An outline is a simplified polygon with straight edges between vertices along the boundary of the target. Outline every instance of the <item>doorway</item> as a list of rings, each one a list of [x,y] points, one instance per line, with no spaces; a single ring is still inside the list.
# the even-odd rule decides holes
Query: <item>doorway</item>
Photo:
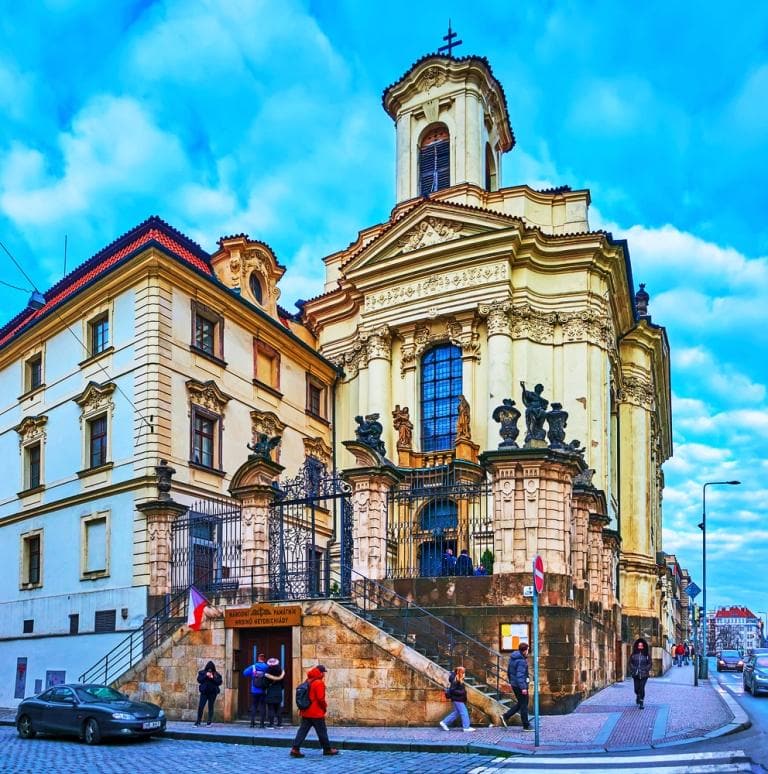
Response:
[[[241,629],[239,634],[240,648],[235,653],[235,676],[238,682],[238,718],[249,718],[250,694],[250,680],[241,676],[244,669],[255,662],[258,654],[262,653],[268,658],[277,658],[285,672],[283,706],[281,710],[282,723],[290,721],[292,710],[292,627],[287,627],[271,628]]]

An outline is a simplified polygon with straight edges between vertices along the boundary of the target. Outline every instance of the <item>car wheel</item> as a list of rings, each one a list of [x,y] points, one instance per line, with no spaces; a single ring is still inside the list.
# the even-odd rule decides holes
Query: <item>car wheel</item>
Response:
[[[85,722],[83,729],[83,738],[86,744],[91,745],[99,744],[101,740],[101,731],[98,722],[93,718],[88,718]]]
[[[35,737],[37,732],[34,730],[30,716],[22,715],[17,722],[17,730],[20,737],[24,739],[29,739]]]

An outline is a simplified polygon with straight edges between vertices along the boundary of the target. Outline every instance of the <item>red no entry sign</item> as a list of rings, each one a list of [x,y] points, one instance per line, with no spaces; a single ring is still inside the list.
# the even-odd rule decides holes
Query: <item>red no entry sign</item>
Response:
[[[544,567],[542,558],[538,555],[534,557],[533,568],[533,573],[534,585],[537,593],[541,593],[543,591],[544,583]]]

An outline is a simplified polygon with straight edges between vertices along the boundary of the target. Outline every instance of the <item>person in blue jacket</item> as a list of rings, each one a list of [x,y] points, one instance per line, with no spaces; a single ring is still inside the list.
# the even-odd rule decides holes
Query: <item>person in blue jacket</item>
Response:
[[[250,726],[255,728],[255,722],[257,710],[259,714],[261,728],[265,728],[266,712],[266,699],[267,681],[265,674],[268,668],[265,655],[263,654],[258,654],[257,661],[253,664],[247,667],[242,673],[244,677],[250,678],[250,692],[251,696],[250,713]]]
[[[527,731],[531,729],[528,714],[528,707],[529,695],[528,691],[529,677],[527,657],[529,646],[524,642],[519,645],[518,650],[512,653],[508,665],[508,680],[516,699],[516,704],[501,716],[501,722],[506,727],[513,716],[519,711],[523,730]]]

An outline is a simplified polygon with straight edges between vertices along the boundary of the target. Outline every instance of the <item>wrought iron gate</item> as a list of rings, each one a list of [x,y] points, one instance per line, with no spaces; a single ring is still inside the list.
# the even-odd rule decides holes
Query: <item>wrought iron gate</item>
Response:
[[[316,458],[308,457],[296,477],[280,483],[279,495],[269,513],[269,577],[270,595],[272,599],[297,599],[349,594],[351,589],[351,573],[353,553],[351,487],[334,472],[330,472]]]
[[[410,476],[389,494],[387,536],[387,578],[398,578],[491,574],[493,569],[494,549],[491,490],[484,471],[478,469],[472,479],[458,474],[453,465],[447,465],[413,471]]]

